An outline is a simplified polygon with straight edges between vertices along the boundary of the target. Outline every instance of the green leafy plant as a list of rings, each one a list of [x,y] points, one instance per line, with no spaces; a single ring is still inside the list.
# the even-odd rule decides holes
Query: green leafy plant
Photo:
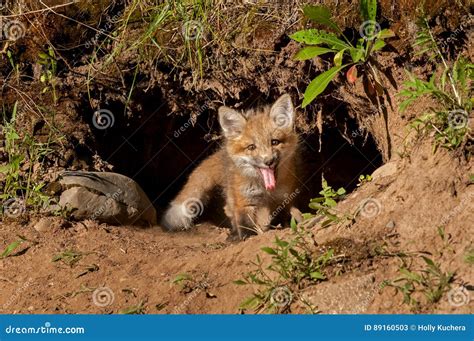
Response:
[[[314,6],[310,5],[304,7],[304,15],[314,22],[322,25],[330,30],[305,29],[292,34],[290,38],[306,45],[294,57],[298,60],[307,60],[323,54],[333,54],[333,67],[317,76],[308,86],[305,91],[302,105],[303,109],[314,100],[343,69],[350,67],[347,73],[348,82],[355,82],[357,78],[357,67],[360,66],[363,72],[369,88],[382,95],[383,89],[377,69],[377,63],[374,63],[374,53],[386,46],[385,39],[395,35],[389,28],[381,30],[376,20],[377,4],[376,0],[361,0],[360,5],[361,16],[364,21],[360,27],[361,36],[354,45],[344,34],[342,29],[333,21],[331,11],[323,5]]]
[[[370,175],[365,175],[361,174],[359,177],[359,183],[358,181],[357,187],[359,187],[366,183],[370,182],[371,180],[372,182],[372,176]]]
[[[83,256],[87,254],[82,252],[71,250],[66,250],[56,255],[52,258],[52,262],[56,262],[60,261],[65,264],[71,267],[72,267],[83,258]]]
[[[17,235],[17,240],[7,245],[3,252],[0,255],[0,259],[6,258],[13,255],[13,252],[19,248],[19,247],[25,243],[29,243],[29,246],[28,246],[21,251],[24,252],[32,246],[33,246],[39,243],[35,241],[28,239],[25,237],[21,235]],[[19,252],[16,253],[19,254]]]
[[[137,305],[126,308],[123,309],[119,311],[119,314],[132,315],[140,315],[145,313],[145,303],[144,301],[140,301]]]
[[[471,97],[472,82],[474,77],[474,65],[461,55],[451,65],[447,62],[439,48],[429,26],[427,19],[423,18],[420,22],[420,28],[415,45],[420,48],[419,54],[427,54],[430,60],[437,62],[437,69],[427,81],[423,80],[408,72],[408,80],[404,84],[404,88],[399,94],[404,100],[400,105],[400,111],[404,111],[417,100],[424,96],[431,98],[436,102],[435,106],[421,116],[414,119],[410,126],[420,137],[434,131],[434,149],[440,146],[452,150],[465,145],[468,141],[473,139],[472,132],[469,125],[469,120],[473,107],[474,101]]]
[[[343,214],[336,209],[337,201],[344,197],[346,193],[345,189],[341,187],[337,191],[332,188],[323,177],[322,180],[322,190],[318,193],[322,196],[311,199],[308,207],[316,211],[316,214],[308,213],[304,214],[303,217],[306,221],[316,216],[324,216],[326,219],[322,222],[321,227],[327,227],[333,223],[337,223],[342,221],[348,218],[347,214]]]
[[[5,258],[11,255],[15,249],[16,250],[25,240],[21,238],[9,244],[5,249],[0,255],[0,259]]]
[[[49,142],[45,143],[41,143],[36,141],[26,132],[22,138],[15,127],[18,110],[18,102],[16,102],[13,107],[10,120],[4,111],[3,116],[3,134],[5,138],[5,151],[8,156],[8,160],[6,164],[0,166],[0,172],[3,176],[0,182],[2,186],[0,192],[0,200],[4,201],[11,200],[21,201],[21,205],[25,207],[30,206],[36,208],[44,208],[50,204],[51,198],[42,191],[45,185],[38,174],[35,173],[35,165],[40,164],[45,157],[53,152]],[[6,209],[2,205],[2,210]]]
[[[411,305],[416,309],[420,309],[423,303],[433,304],[439,301],[445,292],[449,290],[452,281],[455,273],[442,271],[440,265],[436,263],[431,259],[421,255],[421,257],[425,265],[422,269],[413,269],[404,262],[399,270],[400,276],[393,280],[387,280],[382,283],[381,287],[392,287],[403,294],[403,303]],[[418,294],[422,294],[422,297],[425,297],[426,302],[421,302]]]
[[[271,256],[271,262],[266,267],[261,257],[257,255],[256,261],[251,264],[255,266],[255,270],[249,272],[241,279],[233,282],[238,285],[258,285],[258,290],[241,304],[240,309],[250,309],[256,312],[281,313],[288,312],[292,302],[298,299],[305,303],[304,299],[299,295],[299,290],[312,283],[316,283],[326,279],[325,269],[331,261],[334,251],[330,249],[322,253],[318,251],[311,232],[292,220],[292,239],[288,241],[282,240],[276,236],[273,247],[262,247],[262,251]]]
[[[57,72],[57,62],[55,54],[53,48],[49,46],[47,53],[43,52],[38,54],[39,59],[38,63],[43,66],[41,75],[39,80],[46,86],[42,89],[42,93],[46,93],[46,92],[50,91],[52,95],[53,102],[56,106],[58,100],[56,88],[57,84],[56,76]]]

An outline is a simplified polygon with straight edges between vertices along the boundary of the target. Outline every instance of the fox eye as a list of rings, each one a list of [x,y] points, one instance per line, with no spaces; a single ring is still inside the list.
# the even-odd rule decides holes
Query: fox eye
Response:
[[[247,146],[246,149],[250,151],[252,151],[256,149],[256,145],[255,144],[251,144]]]
[[[281,142],[280,140],[276,139],[272,139],[271,141],[271,145],[274,146],[276,146],[280,144]]]

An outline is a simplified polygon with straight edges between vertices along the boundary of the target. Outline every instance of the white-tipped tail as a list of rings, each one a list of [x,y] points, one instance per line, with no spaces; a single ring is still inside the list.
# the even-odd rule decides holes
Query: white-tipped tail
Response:
[[[186,209],[186,205],[183,203],[172,203],[165,213],[161,219],[161,225],[165,230],[170,231],[181,231],[189,229],[194,226],[193,220],[198,215],[190,214]]]

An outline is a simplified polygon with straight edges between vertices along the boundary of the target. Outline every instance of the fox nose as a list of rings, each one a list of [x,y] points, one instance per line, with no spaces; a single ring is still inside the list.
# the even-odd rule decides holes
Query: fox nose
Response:
[[[264,164],[269,167],[275,166],[276,160],[276,158],[272,156],[268,157],[265,157],[263,160]]]

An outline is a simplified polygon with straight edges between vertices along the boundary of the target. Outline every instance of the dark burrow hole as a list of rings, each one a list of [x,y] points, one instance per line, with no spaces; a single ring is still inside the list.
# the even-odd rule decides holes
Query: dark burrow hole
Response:
[[[123,103],[109,103],[104,107],[114,115],[114,125],[106,129],[98,129],[91,123],[91,129],[95,136],[95,147],[102,159],[113,165],[113,171],[129,176],[140,184],[160,214],[182,187],[192,170],[205,158],[220,147],[220,128],[216,120],[217,110],[205,104],[201,105],[195,122],[193,124],[189,113],[182,115],[169,115],[169,105],[158,92],[140,95],[141,111],[128,118],[124,113]],[[333,125],[325,125],[320,139],[317,128],[306,134],[301,134],[301,144],[307,176],[300,182],[309,194],[300,210],[309,211],[307,203],[311,197],[316,197],[321,189],[321,175],[335,188],[343,187],[349,192],[355,189],[360,175],[370,174],[382,164],[382,157],[372,137],[361,132],[355,120],[349,118],[344,102],[326,104],[322,106],[323,113],[330,113],[335,120]],[[247,103],[255,105],[258,96],[249,94]],[[278,97],[275,96],[261,103],[271,103]],[[93,112],[88,112],[88,121],[93,122]],[[341,130],[343,124],[346,138],[341,135]],[[219,207],[222,199],[216,201]]]

